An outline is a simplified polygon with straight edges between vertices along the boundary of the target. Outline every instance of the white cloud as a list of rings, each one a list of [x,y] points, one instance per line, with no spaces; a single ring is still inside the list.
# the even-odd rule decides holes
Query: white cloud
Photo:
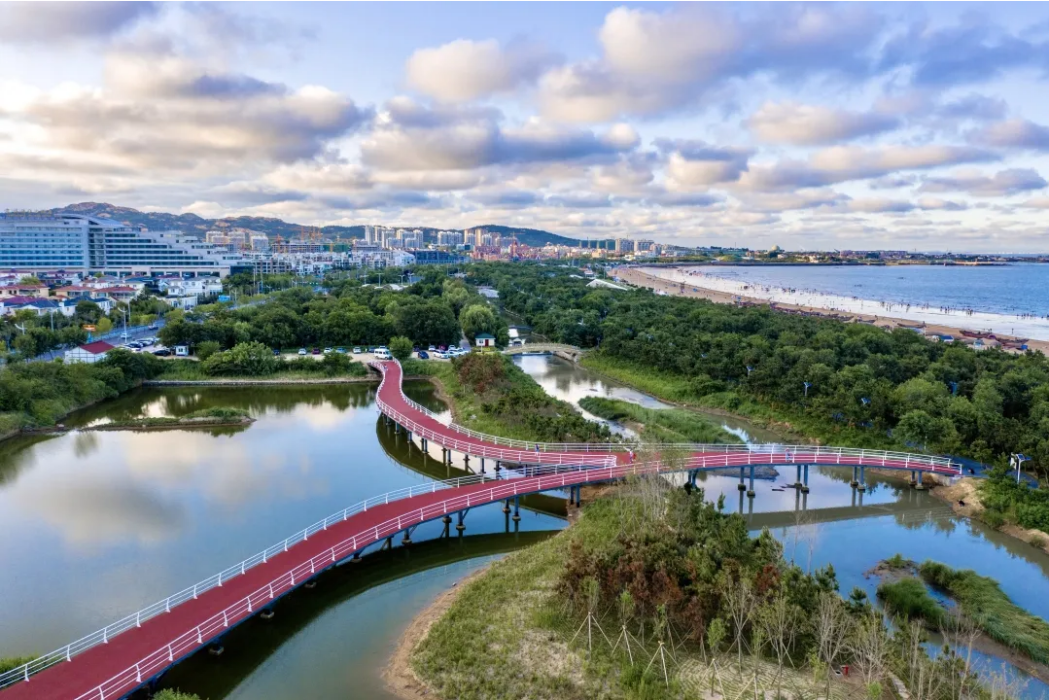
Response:
[[[460,39],[435,48],[420,49],[414,52],[407,62],[407,77],[409,85],[420,92],[436,99],[452,102],[463,102],[510,91],[536,80],[542,71],[557,61],[556,56],[539,46],[517,43],[502,48],[495,40],[477,41]]]
[[[750,128],[760,140],[767,142],[800,145],[822,145],[876,134],[891,130],[899,126],[899,120],[891,116],[874,112],[864,113],[793,102],[777,103],[767,102],[751,116],[747,123]]]

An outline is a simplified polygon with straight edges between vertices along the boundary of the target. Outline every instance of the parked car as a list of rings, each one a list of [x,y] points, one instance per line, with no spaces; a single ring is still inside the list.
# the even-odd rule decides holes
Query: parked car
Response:
[[[442,350],[438,350],[432,353],[432,354],[435,359],[449,359],[448,354]]]
[[[330,354],[333,352],[333,348],[329,347],[328,347],[323,350],[323,354],[328,355],[326,354]]]
[[[430,352],[434,352],[437,348],[433,345],[429,345],[428,347],[428,351]]]
[[[167,357],[172,355],[172,351],[166,348],[161,348],[152,352],[153,355],[161,357]]]
[[[276,356],[280,356],[281,354],[280,350],[277,348],[273,348],[273,355]]]
[[[376,359],[383,360],[388,360],[393,359],[388,349],[384,348],[376,348],[374,352]]]
[[[340,346],[336,348],[336,352],[340,354],[346,354],[347,352],[346,348],[341,346]]]
[[[313,347],[311,353],[314,355],[320,355],[321,351],[319,347]]]
[[[352,351],[353,354],[361,354],[362,350],[359,346],[355,346]]]
[[[157,330],[158,327],[157,324],[153,323],[154,324],[149,324],[147,327],[148,330]]]
[[[299,356],[304,356],[308,354],[308,352],[306,348],[301,348],[297,351]]]
[[[438,350],[442,351],[442,352],[447,350],[447,347],[443,344],[438,346]]]
[[[418,359],[422,360],[426,360],[429,359],[429,355],[426,351],[418,350],[417,353]]]
[[[454,344],[449,345],[448,348],[449,351],[458,351],[459,349],[457,345],[453,343]]]

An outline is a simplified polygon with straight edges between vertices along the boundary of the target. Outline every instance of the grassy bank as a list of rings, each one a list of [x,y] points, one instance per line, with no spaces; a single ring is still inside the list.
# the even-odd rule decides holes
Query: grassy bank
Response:
[[[608,398],[587,396],[580,400],[579,405],[585,410],[607,420],[630,424],[637,427],[641,438],[648,442],[678,443],[682,442],[730,444],[742,442],[739,438],[703,416],[684,409],[649,409],[630,402]]]
[[[22,657],[0,657],[0,673],[6,672],[24,665],[34,660],[37,657],[31,656],[26,656]]]
[[[718,391],[705,394],[703,388],[677,374],[641,366],[592,351],[579,361],[584,366],[660,399],[687,406],[703,409],[711,409],[746,418],[760,426],[790,433],[799,442],[814,440],[823,444],[836,444],[875,449],[899,449],[900,445],[883,432],[842,424],[829,427],[802,414],[755,401],[733,391]]]
[[[768,532],[751,539],[741,516],[721,513],[715,506],[677,490],[665,492],[657,480],[640,480],[588,505],[582,518],[563,533],[495,564],[482,576],[466,585],[446,613],[411,654],[414,673],[440,698],[462,700],[514,698],[602,699],[695,698],[714,692],[723,697],[821,697],[839,700],[870,697],[886,667],[882,665],[866,679],[859,672],[846,680],[826,673],[826,666],[850,662],[848,651],[815,661],[820,633],[814,619],[831,616],[842,633],[862,638],[871,624],[883,631],[881,617],[865,608],[851,610],[837,594],[833,571],[824,569],[810,576],[783,560],[782,550]],[[954,674],[955,670],[921,653],[913,661],[929,673]],[[781,643],[781,653],[774,652],[766,626]]]
[[[262,366],[258,372],[234,372],[212,371],[202,362],[180,359],[164,361],[160,373],[153,378],[158,380],[191,381],[202,381],[218,379],[285,379],[289,380],[314,379],[329,377],[365,377],[368,373],[368,368],[362,363],[351,360],[343,355],[330,354],[322,360],[315,360],[311,357],[284,361]],[[332,356],[343,359],[330,361],[326,359]]]
[[[1049,623],[1015,605],[993,579],[981,576],[971,570],[956,570],[938,562],[926,561],[919,568],[920,575],[928,584],[942,591],[956,601],[963,614],[975,622],[979,629],[995,640],[1040,663],[1049,664]]]
[[[569,404],[551,397],[529,376],[513,363],[509,357],[494,353],[473,353],[449,362],[421,362],[416,360],[404,364],[405,375],[424,373],[438,382],[443,390],[444,397],[451,402],[453,414],[457,423],[473,430],[521,440],[557,442],[606,442],[612,439],[607,427],[587,420]]]

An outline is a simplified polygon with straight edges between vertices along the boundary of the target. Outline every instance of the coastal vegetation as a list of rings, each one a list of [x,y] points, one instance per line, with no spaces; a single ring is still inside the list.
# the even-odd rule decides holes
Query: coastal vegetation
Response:
[[[26,656],[22,657],[0,657],[0,673],[6,672],[24,665],[34,660],[37,657],[31,656]]]
[[[27,428],[41,428],[53,426],[64,416],[74,410],[108,398],[112,398],[144,381],[160,374],[162,361],[148,354],[135,354],[125,350],[113,350],[101,361],[93,364],[52,362],[22,363],[9,366],[0,371],[0,435]]]
[[[596,698],[775,697],[880,698],[895,673],[911,691],[911,696],[934,700],[983,695],[964,652],[929,655],[921,642],[925,639],[921,626],[900,619],[891,629],[858,591],[843,601],[833,567],[809,571],[784,558],[782,546],[767,530],[752,538],[744,519],[704,500],[701,491],[690,496],[658,479],[634,479],[612,494],[591,502],[580,520],[558,536],[497,563],[482,577],[469,583],[412,654],[413,669],[439,698],[518,698],[523,697]],[[854,670],[847,679],[834,673],[846,663]]]
[[[295,287],[270,294],[265,303],[235,308],[219,304],[200,307],[187,313],[176,311],[170,313],[159,337],[166,346],[187,345],[196,348],[209,340],[225,350],[249,341],[260,343],[268,348],[287,349],[322,346],[374,346],[387,344],[396,336],[407,338],[414,345],[422,346],[457,343],[461,337],[459,317],[472,306],[487,306],[487,300],[462,280],[449,277],[441,269],[427,269],[419,281],[399,291],[383,286],[368,285],[344,273],[328,275],[323,293],[307,287]],[[484,327],[498,337],[506,338],[506,323],[498,322],[495,327]]]
[[[437,380],[452,403],[457,422],[470,429],[511,438],[548,442],[608,442],[612,437],[606,426],[587,420],[570,405],[551,397],[508,357],[497,353],[478,353],[461,356],[448,363],[414,362],[404,368],[407,374],[421,370]]]
[[[630,402],[602,397],[587,396],[580,399],[579,404],[581,408],[601,418],[630,425],[637,428],[640,438],[646,442],[659,443],[741,443],[740,439],[698,413],[681,409],[654,409],[646,408]]]
[[[369,373],[363,363],[352,360],[347,354],[331,352],[318,359],[311,357],[297,357],[290,359],[274,356],[271,349],[260,343],[251,341],[237,344],[228,350],[221,350],[210,355],[203,361],[184,359],[167,360],[163,364],[163,370],[156,378],[162,380],[204,380],[216,378],[261,378],[312,379],[326,377],[364,377]]]
[[[1044,481],[1049,475],[1049,358],[1040,353],[1010,354],[996,348],[978,352],[962,345],[934,343],[907,329],[885,330],[869,325],[782,313],[758,306],[736,306],[655,294],[650,291],[591,288],[578,271],[549,265],[484,263],[470,266],[467,280],[496,287],[503,306],[550,340],[592,349],[582,363],[666,400],[724,410],[788,428],[818,441],[861,447],[904,449],[961,455],[995,466],[989,493],[995,511],[1030,524],[1049,522],[1049,501],[1035,489],[1005,489],[1005,473],[1011,453],[1022,453],[1032,459],[1026,466]]]
[[[946,610],[931,596],[922,581],[913,577],[907,576],[894,581],[889,581],[879,584],[877,594],[891,613],[910,619],[919,619],[935,629],[943,627],[947,618]]]

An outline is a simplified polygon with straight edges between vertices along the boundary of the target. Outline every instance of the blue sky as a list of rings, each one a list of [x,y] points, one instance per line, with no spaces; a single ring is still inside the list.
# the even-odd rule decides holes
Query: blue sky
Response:
[[[729,244],[796,249],[878,248],[939,250],[1046,251],[1049,195],[1049,102],[1043,96],[1049,57],[1049,6],[1038,4],[956,4],[282,3],[0,3],[0,207],[37,208],[89,200],[207,216],[249,214],[316,224],[379,223],[463,228],[488,223],[529,226],[581,237],[625,236],[692,245]]]

